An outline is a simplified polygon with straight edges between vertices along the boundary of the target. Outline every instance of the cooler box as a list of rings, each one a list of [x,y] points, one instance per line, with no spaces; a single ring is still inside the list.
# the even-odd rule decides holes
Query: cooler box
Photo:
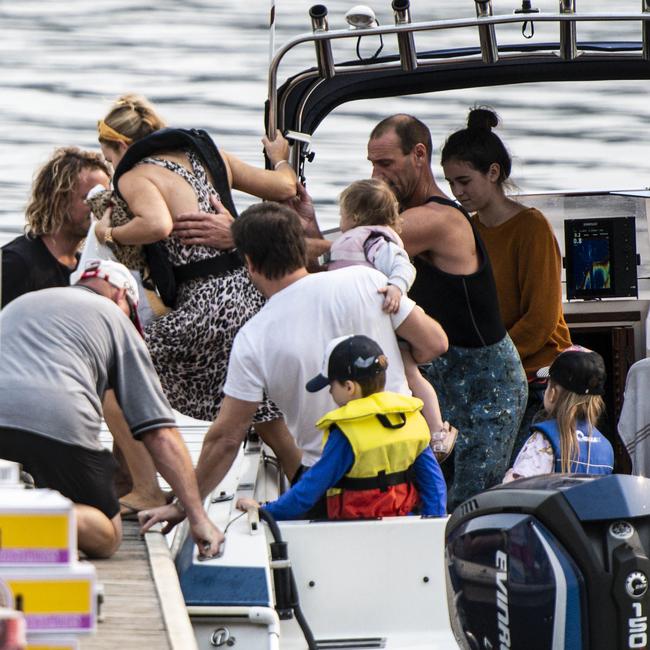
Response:
[[[4,566],[65,565],[77,558],[76,522],[72,502],[55,491],[44,489],[29,490],[25,489],[0,488],[0,574]]]
[[[36,571],[32,568],[1,568],[0,575],[12,593],[15,607],[23,612],[27,625],[27,634],[42,633],[86,633],[95,631],[97,614],[96,609],[96,575],[94,566],[90,563],[80,562],[63,567],[43,567]]]

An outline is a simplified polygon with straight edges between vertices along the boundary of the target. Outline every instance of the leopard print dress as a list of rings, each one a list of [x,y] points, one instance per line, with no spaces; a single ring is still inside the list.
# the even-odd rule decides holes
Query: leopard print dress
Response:
[[[172,406],[183,414],[202,420],[215,420],[224,398],[223,390],[230,353],[235,335],[245,322],[258,312],[266,301],[252,284],[245,268],[240,268],[222,275],[197,278],[180,284],[178,288],[176,309],[151,322],[145,329],[145,337],[163,388]],[[177,163],[159,158],[144,158],[139,164],[155,164],[177,173],[190,184],[196,193],[200,210],[214,213],[209,196],[217,193],[209,182],[201,160],[191,151],[186,151],[193,173]],[[200,245],[187,245],[172,235],[162,242],[172,264],[178,266],[222,255],[216,249]],[[259,406],[253,422],[265,422],[283,416],[271,400],[265,399]]]

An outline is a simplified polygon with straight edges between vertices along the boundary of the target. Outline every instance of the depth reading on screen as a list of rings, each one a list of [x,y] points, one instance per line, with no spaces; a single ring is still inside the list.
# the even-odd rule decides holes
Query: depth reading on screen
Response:
[[[584,220],[565,220],[566,271],[567,291],[567,299],[595,299],[611,297],[637,297],[638,293],[636,268],[637,261],[634,217],[621,217]]]

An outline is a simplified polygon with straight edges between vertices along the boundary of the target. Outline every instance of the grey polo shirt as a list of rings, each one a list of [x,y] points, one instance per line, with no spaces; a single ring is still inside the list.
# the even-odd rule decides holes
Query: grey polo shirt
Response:
[[[58,288],[51,288],[26,294],[11,302],[0,314],[0,428],[19,429],[90,449],[102,449],[98,436],[102,417],[102,398],[107,388],[113,388],[135,438],[152,429],[176,425],[174,415],[164,394],[144,342],[126,315],[109,299],[81,286]]]

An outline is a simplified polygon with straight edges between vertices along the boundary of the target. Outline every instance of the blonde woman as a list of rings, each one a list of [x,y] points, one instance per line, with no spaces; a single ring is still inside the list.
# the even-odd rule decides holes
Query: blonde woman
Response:
[[[236,332],[264,303],[263,297],[253,286],[228,232],[217,248],[194,243],[173,234],[174,223],[188,213],[214,213],[227,228],[236,214],[230,191],[232,187],[265,199],[284,200],[296,194],[296,177],[288,161],[288,143],[280,135],[273,141],[262,139],[273,170],[257,169],[218,149],[205,131],[168,128],[148,100],[135,95],[126,95],[118,99],[98,126],[99,140],[104,154],[114,167],[114,193],[127,204],[132,219],[123,225],[112,226],[108,212],[96,226],[98,239],[116,246],[147,245],[160,242],[156,249],[167,264],[172,286],[170,312],[148,324],[145,330],[146,340],[163,387],[173,407],[185,414],[203,420],[214,420],[221,406],[229,355]],[[254,420],[256,424],[280,422],[281,413],[266,399],[260,406]],[[289,459],[281,459],[287,472],[300,462],[291,449]],[[282,422],[282,436],[287,440],[286,428]]]
[[[506,474],[504,483],[519,478],[558,472],[595,475],[610,474],[613,470],[613,450],[611,444],[595,426],[604,408],[603,398],[606,376],[604,361],[599,354],[579,346],[572,346],[558,356],[550,367],[539,369],[540,376],[549,378],[544,397],[544,408],[549,419],[531,425],[531,434],[516,459],[513,466]]]

